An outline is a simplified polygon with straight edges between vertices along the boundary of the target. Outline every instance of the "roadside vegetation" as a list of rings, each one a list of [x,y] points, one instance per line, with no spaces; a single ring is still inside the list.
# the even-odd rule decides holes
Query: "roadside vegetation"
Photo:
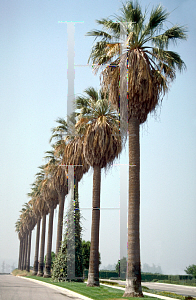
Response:
[[[78,282],[54,282],[51,278],[47,278],[32,276],[32,270],[28,272],[24,270],[23,271],[16,269],[11,273],[15,276],[23,276],[55,285],[62,287],[80,294],[95,300],[102,300],[111,299],[115,300],[126,299],[135,299],[132,297],[122,297],[124,292],[123,290],[113,289],[112,287],[120,287],[124,288],[124,286],[114,282],[109,282],[106,280],[101,280],[101,284],[111,285],[112,288],[101,285],[100,287],[86,287],[86,283]],[[142,291],[153,294],[183,300],[196,300],[196,298],[189,296],[185,296],[165,291],[159,291],[152,289],[147,288],[149,287],[142,286]],[[182,284],[180,280],[176,281],[168,282],[168,280],[156,281],[162,283]],[[153,297],[144,296],[144,298],[157,300],[159,298]],[[142,299],[141,297],[137,300]]]
[[[142,286],[142,291],[145,292],[157,295],[166,296],[164,297],[169,297],[182,300],[186,300],[190,299],[191,300],[191,299],[196,300],[196,298],[194,298],[190,296],[185,296],[181,295],[166,291],[159,291],[152,289],[150,289],[144,286]]]
[[[15,276],[31,276],[32,274],[32,270],[29,271],[31,272],[29,272],[25,270],[22,270],[16,269],[12,271],[11,274]]]
[[[87,287],[86,283],[78,282],[53,282],[51,278],[47,278],[32,276],[27,276],[30,278],[44,282],[55,285],[61,287],[62,287],[80,294],[90,298],[94,300],[104,300],[111,299],[116,300],[127,299],[131,300],[136,299],[133,297],[123,297],[124,291],[122,290],[115,289],[101,285],[100,287]],[[146,298],[149,300],[153,299],[154,300],[158,300],[158,298],[145,296],[142,298],[136,298],[139,300]]]
[[[182,300],[187,300],[191,299],[196,300],[196,298],[194,298],[190,296],[185,296],[177,294],[171,292],[163,291],[159,291],[152,289],[147,288],[149,287],[142,286],[142,292],[146,292],[152,294],[159,295],[167,297],[169,297]],[[124,289],[124,286],[114,282],[109,282],[106,280],[101,280],[101,283],[104,284],[110,285],[112,286],[123,287]],[[153,298],[155,299],[154,296]]]
[[[192,286],[196,286],[196,280],[194,277],[193,279],[181,280],[169,280],[171,279],[165,280],[159,280],[155,282],[163,283],[174,284],[181,285]]]

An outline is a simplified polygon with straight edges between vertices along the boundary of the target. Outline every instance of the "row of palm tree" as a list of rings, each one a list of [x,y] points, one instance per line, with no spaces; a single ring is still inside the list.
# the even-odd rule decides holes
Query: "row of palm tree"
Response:
[[[98,94],[95,89],[90,88],[85,91],[87,97],[78,97],[76,101],[78,110],[81,112],[77,114],[75,127],[77,135],[68,135],[67,125],[64,119],[57,120],[60,125],[52,130],[53,134],[50,140],[57,139],[56,144],[52,145],[53,151],[47,151],[45,157],[48,161],[45,165],[40,167],[40,171],[36,175],[36,179],[32,187],[32,191],[28,195],[32,198],[28,203],[29,211],[25,210],[17,223],[17,229],[21,243],[23,243],[23,238],[21,238],[21,224],[25,223],[26,215],[30,211],[33,216],[34,222],[32,226],[25,229],[29,237],[33,228],[37,223],[36,243],[34,265],[34,274],[43,275],[43,265],[45,233],[45,224],[46,214],[49,213],[48,237],[46,261],[44,274],[45,278],[51,276],[51,252],[54,208],[59,204],[59,210],[57,230],[56,255],[59,250],[62,238],[62,229],[65,197],[70,190],[67,179],[69,178],[68,167],[74,165],[74,170],[75,190],[78,190],[78,184],[84,174],[89,170],[90,166],[94,167],[93,186],[93,192],[92,235],[91,239],[92,245],[92,266],[96,260],[95,252],[98,252],[99,221],[100,207],[100,183],[101,169],[111,162],[121,152],[121,140],[119,134],[119,124],[117,112],[112,107],[104,97],[103,93]],[[42,234],[40,250],[39,268],[38,265],[39,241],[41,218],[42,220]],[[97,273],[94,277],[98,279],[98,263],[91,273]],[[30,246],[30,237],[27,241],[25,238],[26,247]],[[28,268],[20,265],[20,258],[19,260],[19,268],[25,268],[29,270],[29,263]],[[82,113],[82,100],[83,102],[83,107],[86,111]],[[22,247],[20,251],[20,257],[22,252]],[[27,253],[23,251],[23,256]]]
[[[128,257],[126,287],[124,296],[142,296],[141,281],[139,221],[140,201],[140,144],[139,139],[140,125],[146,121],[149,114],[156,110],[164,95],[168,90],[170,82],[174,80],[177,70],[181,71],[185,68],[185,64],[178,53],[168,50],[170,44],[187,38],[185,26],[172,25],[169,29],[166,24],[169,14],[161,5],[155,6],[149,14],[149,19],[147,20],[147,10],[143,14],[139,1],[129,1],[122,5],[121,15],[97,20],[98,25],[102,25],[102,30],[93,30],[86,34],[96,38],[90,54],[89,61],[93,64],[95,72],[102,68],[101,75],[101,90],[100,95],[92,88],[86,90],[87,97],[78,97],[76,101],[76,108],[80,110],[76,114],[76,122],[74,126],[77,136],[68,130],[66,122],[62,121],[59,128],[54,129],[53,138],[57,138],[57,142],[53,147],[48,163],[41,169],[44,174],[40,173],[34,186],[35,190],[35,198],[32,205],[32,212],[41,217],[43,213],[36,214],[34,206],[38,197],[47,204],[47,208],[50,214],[46,265],[47,275],[49,273],[52,233],[52,224],[54,209],[59,203],[59,217],[56,252],[58,252],[62,235],[62,215],[65,195],[70,191],[66,181],[68,173],[66,168],[60,167],[59,163],[66,165],[75,165],[75,181],[76,187],[84,173],[88,171],[90,165],[93,169],[93,192],[91,242],[89,272],[87,285],[94,286],[99,284],[98,261],[100,205],[101,168],[111,165],[114,159],[118,156],[122,149],[123,136],[128,134],[129,142],[129,193],[128,216]],[[28,247],[23,245],[30,235],[31,226],[25,223],[25,212],[18,225],[19,235],[22,239],[21,248],[23,252],[23,257],[27,257]],[[114,106],[119,113],[120,117],[120,125]],[[19,262],[24,265],[25,258],[20,258]]]

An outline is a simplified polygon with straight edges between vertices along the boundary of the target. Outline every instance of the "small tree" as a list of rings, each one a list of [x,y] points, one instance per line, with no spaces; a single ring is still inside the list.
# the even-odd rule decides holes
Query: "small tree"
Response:
[[[192,275],[195,279],[196,277],[196,265],[192,264],[193,265],[189,265],[184,271],[189,275]]]
[[[119,259],[116,265],[116,272],[117,272],[120,274],[118,275],[122,277],[123,273],[126,274],[127,268],[127,261],[126,257],[123,257],[123,259],[122,257],[120,261]]]
[[[88,241],[83,240],[82,243],[82,248],[83,264],[83,269],[89,269],[90,252],[90,250],[91,243],[92,242]],[[99,254],[99,265],[101,264],[101,260],[100,251]]]
[[[51,268],[53,268],[53,266],[55,259],[55,254],[52,250],[51,255]],[[44,262],[46,265],[46,256],[45,254]]]
[[[83,263],[83,267],[84,269],[88,269],[89,267],[90,250],[90,241],[87,241],[83,240],[82,243],[82,249]]]

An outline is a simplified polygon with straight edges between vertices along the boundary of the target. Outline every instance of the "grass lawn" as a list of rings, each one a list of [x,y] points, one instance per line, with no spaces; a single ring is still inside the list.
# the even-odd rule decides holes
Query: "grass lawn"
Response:
[[[122,297],[125,291],[121,290],[115,289],[111,287],[102,286],[98,287],[88,287],[87,288],[86,283],[72,282],[54,282],[50,279],[52,278],[47,278],[32,276],[28,276],[28,278],[30,278],[42,281],[48,283],[53,284],[57,286],[65,288],[78,293],[85,296],[95,300],[106,300],[108,299],[113,300],[128,299],[135,300],[136,298],[127,297]],[[148,298],[145,300],[160,300],[160,299],[144,296],[144,298],[137,298],[138,299],[136,300],[141,300],[145,298]]]

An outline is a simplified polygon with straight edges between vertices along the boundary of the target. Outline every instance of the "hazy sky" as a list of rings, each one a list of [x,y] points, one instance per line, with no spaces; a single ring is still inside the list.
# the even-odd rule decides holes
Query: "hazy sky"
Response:
[[[26,0],[0,1],[0,41],[1,45],[0,92],[1,106],[0,126],[1,154],[0,181],[1,185],[0,192],[1,209],[0,214],[0,259],[17,263],[19,243],[15,227],[22,205],[29,200],[27,194],[38,170],[38,166],[43,164],[44,152],[50,150],[49,140],[52,127],[56,126],[55,120],[59,117],[66,117],[67,101],[67,24],[58,24],[58,21],[84,21],[75,25],[75,64],[86,64],[94,38],[84,36],[87,31],[98,28],[94,20],[120,13],[121,2],[117,0],[98,1],[82,0],[65,1],[59,0]],[[141,263],[160,265],[164,273],[182,274],[185,267],[196,262],[196,216],[196,99],[195,73],[196,67],[195,51],[196,43],[195,37],[196,27],[196,0],[161,0],[162,5],[171,13],[167,27],[173,24],[188,25],[188,40],[180,43],[173,49],[179,53],[187,66],[187,70],[182,74],[178,74],[156,116],[149,116],[147,122],[141,128],[141,221],[140,225],[141,247]],[[120,186],[120,164],[128,164],[128,152],[127,147],[122,153],[120,158],[108,172],[102,174],[101,199],[101,212],[100,235],[100,247],[102,266],[116,263],[119,258],[120,241],[119,216]],[[94,75],[90,67],[75,67],[75,94],[80,95],[89,85],[99,89],[99,77]],[[92,170],[85,176],[79,186],[80,208],[91,207],[92,195]],[[90,240],[91,210],[83,209],[83,239]],[[142,7],[151,10],[152,6],[158,4],[157,0],[141,0]],[[56,234],[56,227],[58,212],[55,212],[53,250],[55,250]],[[31,266],[33,261],[36,231],[33,230]],[[123,174],[125,180],[128,174]]]

